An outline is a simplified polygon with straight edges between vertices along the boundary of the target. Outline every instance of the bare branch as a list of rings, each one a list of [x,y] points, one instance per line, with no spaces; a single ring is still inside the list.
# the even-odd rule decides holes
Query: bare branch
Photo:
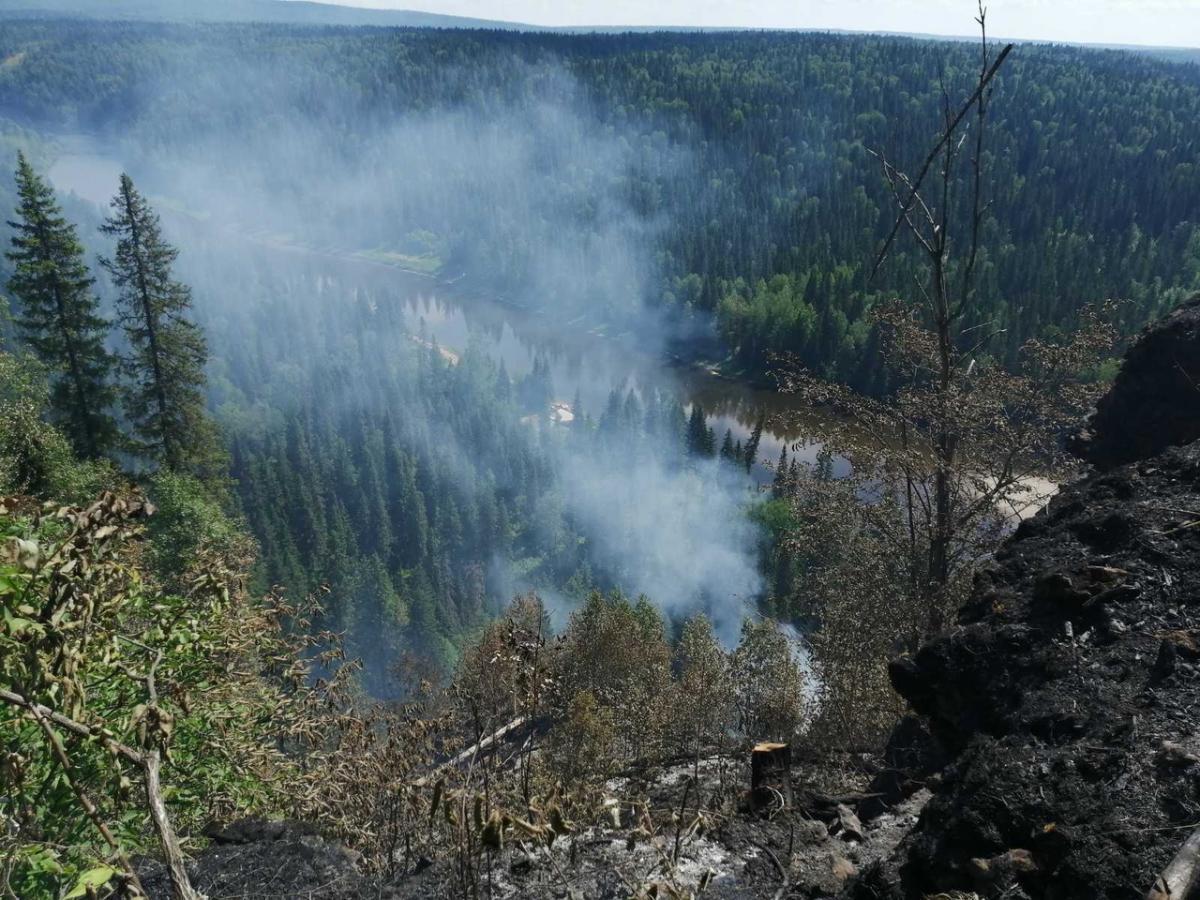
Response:
[[[1015,46],[1010,43],[1004,47],[981,79],[975,90],[951,121],[938,141],[928,155],[913,181],[913,187],[908,198],[902,206],[902,211],[909,212],[929,170],[947,142],[951,140],[954,132],[989,85]],[[902,214],[895,222],[876,259],[869,280],[873,280],[887,256],[904,221]]]

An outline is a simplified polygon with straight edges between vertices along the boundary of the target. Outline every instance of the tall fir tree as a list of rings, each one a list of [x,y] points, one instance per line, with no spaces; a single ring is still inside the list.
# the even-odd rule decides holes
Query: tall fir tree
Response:
[[[110,410],[116,394],[110,379],[114,362],[104,345],[109,324],[98,313],[98,303],[92,291],[93,284],[75,228],[63,216],[51,187],[38,175],[23,154],[19,154],[15,178],[19,200],[15,220],[8,223],[15,231],[7,257],[14,267],[7,287],[20,303],[16,321],[27,343],[51,372],[53,407],[78,453],[95,459],[113,447],[119,437]]]
[[[725,433],[724,439],[720,449],[720,455],[722,459],[729,460],[734,460],[734,446],[731,429],[727,429]]]
[[[124,362],[131,381],[123,401],[143,451],[157,463],[175,471],[202,473],[218,454],[213,427],[204,409],[206,342],[201,330],[190,320],[191,289],[173,278],[172,267],[179,252],[163,239],[158,216],[135,187],[129,176],[123,174],[102,231],[116,240],[115,256],[100,259],[119,290],[117,313],[129,343],[130,354]]]

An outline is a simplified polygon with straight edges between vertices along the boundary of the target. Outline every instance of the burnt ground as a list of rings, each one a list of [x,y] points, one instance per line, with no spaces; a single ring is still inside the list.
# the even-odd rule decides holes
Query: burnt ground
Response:
[[[915,823],[929,792],[919,792],[861,827],[861,833],[847,833],[835,809],[839,799],[853,803],[867,785],[871,769],[850,758],[798,760],[792,781],[797,809],[789,813],[749,809],[747,795],[736,788],[749,778],[745,767],[703,760],[697,787],[685,787],[693,769],[685,763],[644,773],[636,784],[618,778],[609,784],[611,795],[645,796],[656,811],[652,828],[647,831],[631,809],[623,805],[620,825],[581,827],[549,848],[535,842],[509,844],[495,857],[490,876],[484,875],[481,897],[588,900],[626,900],[658,886],[658,892],[640,895],[670,897],[668,885],[685,898],[706,881],[705,900],[747,900],[778,897],[832,897],[850,877],[886,858]],[[213,842],[190,865],[194,886],[212,900],[348,900],[353,897],[416,900],[462,897],[454,885],[454,859],[422,864],[392,880],[367,877],[359,871],[357,856],[300,824],[247,821],[213,832]],[[142,876],[151,898],[167,900],[170,890],[160,866],[146,862]],[[685,789],[689,797],[676,853],[676,829],[670,814],[683,803]],[[689,830],[696,809],[703,810],[703,827]]]
[[[976,892],[982,897],[1140,900],[1200,820],[1200,673],[1200,444],[1194,444],[1072,484],[1044,512],[1022,525],[979,579],[955,629],[892,666],[893,680],[952,758],[935,796],[894,858],[862,875],[844,896],[856,898],[908,898],[955,890]]]

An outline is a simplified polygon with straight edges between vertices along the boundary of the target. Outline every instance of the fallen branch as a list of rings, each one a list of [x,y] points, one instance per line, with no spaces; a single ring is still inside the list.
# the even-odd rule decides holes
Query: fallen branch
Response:
[[[1158,877],[1147,895],[1146,900],[1189,900],[1200,886],[1200,829],[1196,829],[1191,835],[1167,867]]]
[[[478,754],[485,751],[505,738],[508,734],[524,725],[528,719],[523,715],[514,719],[507,724],[491,733],[476,743],[468,747],[451,759],[439,765],[432,771],[413,782],[413,787],[423,787],[435,780],[446,769],[457,768],[471,760]]]
[[[773,864],[782,879],[782,885],[774,896],[773,900],[781,900],[785,895],[790,885],[790,879],[786,870],[772,849],[765,844],[754,842],[757,847],[766,853],[768,857]]]

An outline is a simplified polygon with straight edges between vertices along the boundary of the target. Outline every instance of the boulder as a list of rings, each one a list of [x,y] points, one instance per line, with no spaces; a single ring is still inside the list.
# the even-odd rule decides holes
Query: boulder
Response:
[[[915,827],[888,858],[852,879],[839,896],[845,899],[963,896],[1072,900],[1144,897],[1179,856],[1200,812],[1200,754],[1195,713],[1200,703],[1200,301],[1197,296],[1145,333],[1127,354],[1122,371],[1076,447],[1100,470],[1064,488],[1043,511],[1022,523],[978,577],[953,627],[890,667],[893,684],[924,722],[943,757],[929,783],[938,785]],[[910,718],[897,727],[892,744],[911,744],[916,726]]]
[[[1200,295],[1195,295],[1159,322],[1147,328],[1129,350],[1112,388],[1098,404],[1085,429],[1073,440],[1073,450],[1101,470],[1154,456],[1170,446],[1185,445],[1200,438]]]

